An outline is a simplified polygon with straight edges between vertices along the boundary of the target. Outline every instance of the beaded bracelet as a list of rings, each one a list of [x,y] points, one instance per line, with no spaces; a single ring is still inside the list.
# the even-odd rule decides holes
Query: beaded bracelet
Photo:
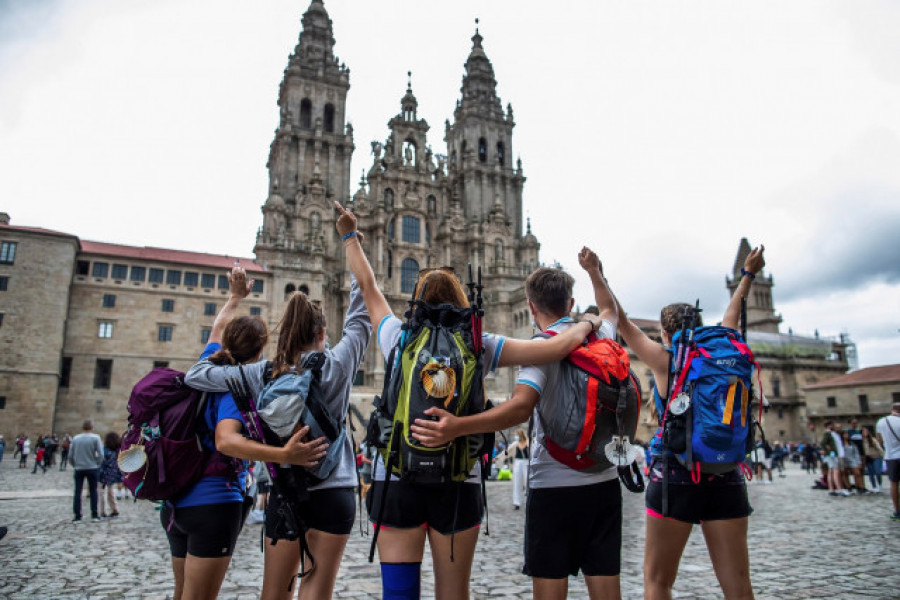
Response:
[[[347,233],[342,236],[342,241],[345,241],[353,237],[357,237],[357,233],[356,231],[352,231]]]
[[[741,271],[741,275],[749,277],[751,280],[755,280],[755,275],[744,268],[742,266]]]

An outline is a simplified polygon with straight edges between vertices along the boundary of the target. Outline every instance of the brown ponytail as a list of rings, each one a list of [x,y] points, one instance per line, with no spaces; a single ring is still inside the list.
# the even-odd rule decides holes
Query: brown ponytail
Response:
[[[297,365],[303,351],[309,349],[320,337],[326,325],[325,317],[321,307],[310,301],[304,292],[295,292],[290,298],[286,306],[280,323],[278,327],[279,334],[276,352],[273,362],[273,376],[278,377]]]
[[[242,316],[231,320],[225,327],[222,338],[222,348],[209,357],[210,362],[219,365],[233,365],[246,363],[255,359],[268,341],[268,330],[265,324],[260,318],[252,316]]]
[[[677,331],[681,329],[684,319],[689,317],[696,311],[693,305],[685,303],[674,303],[664,307],[661,311],[660,316],[660,324],[662,328],[671,339]],[[695,326],[702,326],[702,317],[698,314],[696,317]]]

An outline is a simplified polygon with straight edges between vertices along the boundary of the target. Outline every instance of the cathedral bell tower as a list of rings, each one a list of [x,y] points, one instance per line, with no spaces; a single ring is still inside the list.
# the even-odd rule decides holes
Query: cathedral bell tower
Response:
[[[333,226],[333,200],[345,201],[349,190],[350,162],[354,148],[352,126],[346,122],[345,108],[349,82],[349,69],[335,57],[332,23],[321,0],[312,0],[302,19],[302,28],[297,45],[289,58],[279,90],[280,121],[271,145],[267,166],[269,173],[269,193],[263,207],[263,225],[258,232],[254,250],[258,262],[275,273],[275,290],[283,290],[285,299],[295,290],[303,290],[314,300],[325,300],[340,287],[340,244]],[[328,324],[340,323],[340,307],[329,301],[326,305]]]
[[[752,282],[746,301],[747,315],[747,330],[773,333],[777,333],[782,317],[775,313],[772,298],[773,277],[765,276],[762,270]],[[741,238],[733,267],[732,278],[726,278],[726,283],[731,297],[739,284],[742,276],[741,271],[747,257],[752,249],[747,239]]]

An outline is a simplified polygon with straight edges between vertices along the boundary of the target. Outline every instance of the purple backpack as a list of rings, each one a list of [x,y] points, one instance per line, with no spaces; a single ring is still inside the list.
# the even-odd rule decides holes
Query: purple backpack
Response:
[[[145,376],[134,386],[128,404],[128,429],[123,438],[118,464],[124,475],[123,483],[137,498],[152,500],[172,500],[205,476],[233,474],[232,466],[221,454],[205,449],[199,434],[202,425],[206,394],[185,385],[183,373],[166,367],[157,367]]]

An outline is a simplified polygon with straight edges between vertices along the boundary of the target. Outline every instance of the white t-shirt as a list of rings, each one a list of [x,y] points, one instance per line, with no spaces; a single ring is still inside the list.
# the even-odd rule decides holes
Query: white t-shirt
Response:
[[[837,452],[837,456],[840,458],[845,458],[845,453],[843,443],[841,437],[837,432],[831,431],[830,433],[835,443]]]
[[[530,488],[545,488],[583,486],[612,480],[618,477],[617,467],[612,467],[600,472],[586,472],[573,469],[559,462],[550,455],[543,443],[544,435],[541,424],[540,413],[557,410],[560,402],[554,395],[555,381],[558,375],[560,362],[537,366],[527,366],[520,369],[517,384],[527,385],[535,389],[541,396],[535,408],[534,419],[534,438],[531,455],[528,484]],[[597,334],[601,338],[615,339],[616,329],[610,322],[604,320]],[[550,325],[547,329],[559,332],[564,331],[575,322],[570,318],[566,317]]]
[[[402,321],[394,315],[387,315],[378,326],[377,335],[378,344],[386,361],[393,348],[400,340]],[[484,373],[488,373],[496,370],[506,337],[485,333],[482,336],[483,353],[482,362]],[[374,462],[373,479],[384,481],[385,477],[385,469],[381,458],[381,454],[376,452]],[[481,484],[480,462],[476,462],[475,466],[470,473],[467,483]],[[397,476],[393,475],[391,480],[398,480]]]
[[[876,425],[876,432],[880,434],[883,441],[884,451],[884,460],[900,460],[900,429],[900,416],[893,415],[889,415],[880,419]]]

